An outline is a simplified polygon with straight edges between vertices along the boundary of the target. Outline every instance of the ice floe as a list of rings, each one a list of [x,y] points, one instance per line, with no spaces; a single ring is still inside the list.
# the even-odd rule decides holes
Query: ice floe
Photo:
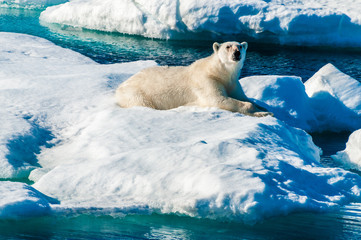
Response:
[[[0,0],[0,7],[8,7],[15,8],[13,7],[22,8],[31,8],[29,9],[38,8],[42,8],[54,5],[56,5],[67,2],[69,0]]]
[[[33,188],[48,196],[56,198],[61,203],[48,205],[56,213],[90,211],[127,214],[156,212],[187,215],[195,217],[243,221],[251,224],[266,217],[286,214],[296,211],[325,211],[353,201],[360,201],[361,176],[338,168],[326,168],[319,163],[320,149],[313,144],[312,139],[305,131],[290,126],[284,118],[284,122],[271,117],[255,118],[221,110],[183,107],[167,111],[161,111],[145,108],[121,109],[114,102],[114,91],[118,84],[145,67],[155,65],[153,61],[106,65],[98,64],[79,54],[59,47],[43,39],[20,34],[0,33],[0,103],[3,110],[0,147],[4,150],[0,158],[0,163],[13,167],[0,178],[16,178],[19,170],[25,178],[31,170],[29,178],[35,182],[32,187],[20,184],[12,186],[5,182],[0,192],[10,198],[4,203],[12,205],[12,193],[8,189],[13,187],[23,195],[27,196],[33,192]],[[263,82],[273,85],[276,90],[269,93],[265,102],[271,105],[271,95],[275,93],[274,109],[280,112],[282,107],[293,116],[289,122],[297,123],[293,108],[300,112],[299,116],[305,115],[307,106],[298,105],[282,88],[283,84],[297,89],[299,98],[307,101],[305,89],[298,77],[269,77]],[[248,91],[256,93],[269,86],[260,87],[256,81],[248,84]],[[277,104],[281,105],[281,109],[276,109]],[[290,99],[290,104],[284,99]]]
[[[149,109],[119,109],[110,107],[97,113],[82,131],[68,141],[43,151],[38,160],[45,168],[50,160],[57,165],[45,174],[34,184],[35,188],[48,195],[61,200],[61,207],[67,209],[91,209],[92,207],[108,209],[120,209],[134,205],[139,206],[142,213],[147,208],[158,213],[176,213],[196,217],[232,220],[240,220],[250,223],[270,216],[281,215],[300,210],[322,211],[356,200],[360,197],[361,177],[340,169],[323,168],[318,161],[320,152],[313,144],[310,136],[303,131],[286,125],[273,118],[254,118],[214,109],[205,111],[185,108],[168,111],[157,111]]]
[[[361,9],[361,2],[357,0],[301,0],[297,1],[289,0],[247,0],[223,1],[163,0],[156,1],[142,0],[133,1],[129,0],[74,0],[61,5],[50,7],[41,14],[41,21],[69,25],[97,30],[118,32],[122,33],[140,35],[153,38],[172,39],[199,38],[204,39],[214,38],[245,37],[256,40],[285,44],[318,46],[361,47],[361,18],[359,13]]]

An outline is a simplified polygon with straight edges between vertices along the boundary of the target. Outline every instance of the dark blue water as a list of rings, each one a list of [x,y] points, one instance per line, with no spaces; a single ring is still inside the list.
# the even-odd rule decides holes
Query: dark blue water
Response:
[[[143,216],[132,215],[121,217],[86,215],[59,215],[21,220],[6,220],[0,221],[0,239],[357,239],[361,238],[361,206],[357,204],[347,206],[333,213],[299,213],[266,220],[253,226],[245,225],[241,223],[231,223],[207,220],[195,219],[187,217],[157,215]],[[210,55],[212,51],[212,42],[204,41],[164,41],[113,33],[106,33],[56,25],[41,25],[38,20],[41,10],[31,10],[0,8],[0,31],[23,33],[41,37],[49,40],[60,46],[71,49],[89,57],[102,64],[134,61],[139,60],[154,60],[163,65],[187,65],[200,58]],[[342,71],[358,80],[361,80],[361,50],[333,48],[322,49],[299,47],[290,47],[256,43],[250,42],[246,62],[242,75],[246,76],[255,75],[294,75],[301,76],[304,81],[311,77],[314,73],[327,63],[332,63]],[[338,151],[345,149],[345,144],[350,133],[336,133],[312,134],[314,142],[323,149],[322,162],[325,166],[337,167],[330,157]],[[243,39],[229,39],[239,41]]]

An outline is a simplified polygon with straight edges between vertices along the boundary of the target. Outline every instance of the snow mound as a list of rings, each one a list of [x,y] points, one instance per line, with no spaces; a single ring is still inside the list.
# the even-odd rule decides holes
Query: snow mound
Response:
[[[337,154],[332,156],[332,158],[344,166],[345,168],[350,169],[355,169],[361,171],[361,129],[359,129],[351,134],[347,143],[346,144],[346,149],[337,153]]]
[[[24,183],[4,181],[0,181],[0,219],[14,219],[27,217],[38,216],[49,214],[51,210],[49,202],[47,197],[36,190],[32,187]]]
[[[111,31],[129,34],[141,35],[145,37],[167,39],[191,39],[195,38],[206,39],[212,38],[216,39],[234,37],[246,37],[257,40],[284,44],[307,45],[315,46],[322,45],[348,47],[346,46],[361,47],[361,18],[359,13],[361,9],[361,2],[354,0],[319,0],[315,1],[311,0],[261,0],[209,1],[203,0],[199,1],[185,0],[174,1],[170,0],[151,1],[143,0],[124,0],[120,1],[114,0],[74,0],[61,5],[50,7],[42,13],[41,20],[53,23],[64,24],[91,29],[105,31]]]
[[[243,78],[240,81],[246,95],[255,102],[273,112],[277,118],[284,121],[293,126],[304,129],[309,132],[314,132],[331,131],[335,132],[344,131],[352,131],[361,128],[361,83],[349,76],[343,73],[331,64],[328,64],[323,67],[308,80],[303,84],[299,77],[287,76],[254,76]]]
[[[44,194],[57,199],[61,203],[49,205],[55,214],[89,211],[106,214],[147,214],[152,212],[179,214],[202,218],[234,220],[250,223],[272,216],[287,214],[296,211],[325,211],[353,201],[360,201],[361,178],[356,174],[340,169],[323,167],[319,162],[320,149],[316,147],[307,133],[271,117],[255,118],[216,109],[204,109],[185,107],[164,111],[143,108],[121,109],[114,102],[114,91],[119,84],[144,67],[153,66],[155,62],[137,62],[124,64],[100,65],[83,56],[39,38],[18,34],[0,33],[0,102],[4,115],[0,115],[5,125],[1,127],[1,147],[4,151],[0,157],[1,164],[13,167],[0,178],[17,175],[16,171],[23,171],[23,177],[31,171],[29,178],[35,182],[33,187]],[[25,185],[15,185],[15,190],[26,196],[31,195],[32,189],[24,193]],[[298,78],[289,78],[293,86],[303,89]],[[4,194],[12,199],[11,191],[5,185]],[[275,83],[282,84],[283,80],[275,79]],[[44,207],[48,204],[44,199]]]

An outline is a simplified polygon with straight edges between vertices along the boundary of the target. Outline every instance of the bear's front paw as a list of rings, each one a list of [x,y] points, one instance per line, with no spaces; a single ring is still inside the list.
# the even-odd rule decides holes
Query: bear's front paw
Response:
[[[254,113],[254,116],[259,117],[264,117],[269,116],[273,117],[275,115],[273,113],[269,112],[258,112]]]

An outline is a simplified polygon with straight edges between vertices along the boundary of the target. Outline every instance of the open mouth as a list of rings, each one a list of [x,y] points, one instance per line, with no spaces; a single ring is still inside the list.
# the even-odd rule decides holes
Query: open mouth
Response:
[[[240,61],[240,56],[237,56],[233,55],[232,58],[233,61]]]

